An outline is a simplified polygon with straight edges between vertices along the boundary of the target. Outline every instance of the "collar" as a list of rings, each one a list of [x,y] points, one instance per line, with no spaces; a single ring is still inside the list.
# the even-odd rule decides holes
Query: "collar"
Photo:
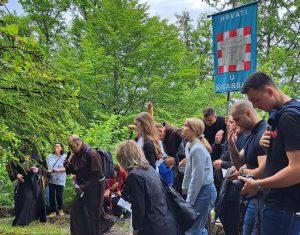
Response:
[[[261,120],[252,128],[251,133],[252,134],[253,134],[257,133],[260,128],[264,125],[265,121],[266,120]]]
[[[192,147],[199,143],[200,143],[200,142],[199,138],[195,138],[193,142],[190,143],[189,141],[189,145],[188,148],[190,152],[192,148]]]

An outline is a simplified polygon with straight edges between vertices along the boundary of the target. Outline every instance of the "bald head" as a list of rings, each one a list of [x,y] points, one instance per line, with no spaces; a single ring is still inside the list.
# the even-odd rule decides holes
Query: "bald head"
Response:
[[[232,107],[231,110],[231,114],[233,119],[237,126],[238,126],[242,129],[248,131],[252,129],[260,120],[260,119],[253,106],[251,102],[247,100],[239,100],[241,101],[237,101]]]
[[[238,101],[232,106],[231,113],[234,112],[238,112],[236,113],[240,114],[244,112],[246,111],[244,110],[249,110],[251,112],[256,112],[251,102],[247,100],[242,100]]]
[[[72,142],[80,142],[81,141],[82,143],[82,139],[77,135],[73,135],[69,136],[69,139],[68,140]]]
[[[71,135],[70,137],[69,135],[68,141],[69,143],[68,144],[70,149],[75,153],[81,152],[80,151],[80,150],[82,146],[83,142],[81,138],[79,136],[75,135]]]

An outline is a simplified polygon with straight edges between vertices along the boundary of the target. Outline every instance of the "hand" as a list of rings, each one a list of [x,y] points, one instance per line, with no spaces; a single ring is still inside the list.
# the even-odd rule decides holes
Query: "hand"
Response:
[[[76,187],[75,190],[77,194],[81,195],[83,192],[83,191],[80,187]]]
[[[179,167],[180,167],[186,164],[187,160],[185,157],[183,160],[179,162]]]
[[[229,130],[229,133],[228,144],[232,145],[235,144],[235,143],[237,139],[237,132],[238,128],[239,127],[235,126]]]
[[[245,182],[244,186],[241,191],[241,194],[246,194],[250,196],[253,196],[257,194],[258,190],[256,183],[256,180],[253,179],[240,176],[237,178]]]
[[[271,136],[271,132],[269,131],[265,131],[261,138],[259,143],[261,147],[265,148],[269,148],[270,144]]]
[[[32,167],[30,168],[31,172],[36,173],[38,172],[38,168],[36,167]]]
[[[170,167],[175,165],[175,158],[173,157],[170,157],[166,158],[165,162],[167,167]]]
[[[104,196],[105,198],[109,198],[110,192],[110,190],[108,189],[104,191]]]
[[[220,130],[216,133],[215,138],[215,143],[217,144],[221,144],[222,140],[223,140],[224,132],[223,130]]]
[[[218,170],[221,169],[222,160],[220,159],[216,160],[213,162],[213,167]]]
[[[240,174],[239,173],[233,165],[230,169],[231,173],[230,175],[226,176],[227,179],[232,181],[236,179],[237,179]]]
[[[23,175],[19,174],[16,175],[18,176],[16,176],[18,181],[22,183],[24,182]]]
[[[115,193],[119,196],[121,196],[121,192],[119,191],[118,191]]]

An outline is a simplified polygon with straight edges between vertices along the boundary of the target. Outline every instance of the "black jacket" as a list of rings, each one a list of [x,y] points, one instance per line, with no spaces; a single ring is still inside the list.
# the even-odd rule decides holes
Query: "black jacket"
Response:
[[[155,154],[155,150],[153,142],[149,140],[147,140],[144,142],[143,149],[144,153],[146,158],[151,166],[155,169],[156,167],[155,163],[157,159],[156,155]]]
[[[129,191],[131,201],[132,205],[132,225],[134,230],[139,230],[141,235],[155,235],[172,234],[176,235],[180,234],[178,226],[171,208],[168,207],[167,200],[167,195],[165,190],[161,182],[158,174],[153,168],[149,166],[147,170],[139,168],[135,168],[130,171],[127,179],[127,183]]]

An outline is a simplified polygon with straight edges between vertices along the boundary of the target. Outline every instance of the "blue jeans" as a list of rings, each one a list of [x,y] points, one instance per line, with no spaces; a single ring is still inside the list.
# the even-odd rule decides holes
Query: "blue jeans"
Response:
[[[262,210],[261,213],[261,235],[270,235],[268,234],[277,235],[300,235],[300,215],[296,215],[295,213],[278,209],[265,206]]]
[[[251,199],[247,206],[244,218],[243,229],[243,235],[251,235],[254,229],[255,222],[256,218],[256,206],[253,199]]]
[[[213,183],[207,185],[203,185],[197,197],[193,207],[198,214],[199,212],[199,215],[196,221],[192,227],[187,231],[186,230],[185,235],[204,235],[208,234],[206,229],[205,228],[206,223],[209,212],[210,213],[212,206],[213,206],[216,199],[217,195],[216,189]]]

